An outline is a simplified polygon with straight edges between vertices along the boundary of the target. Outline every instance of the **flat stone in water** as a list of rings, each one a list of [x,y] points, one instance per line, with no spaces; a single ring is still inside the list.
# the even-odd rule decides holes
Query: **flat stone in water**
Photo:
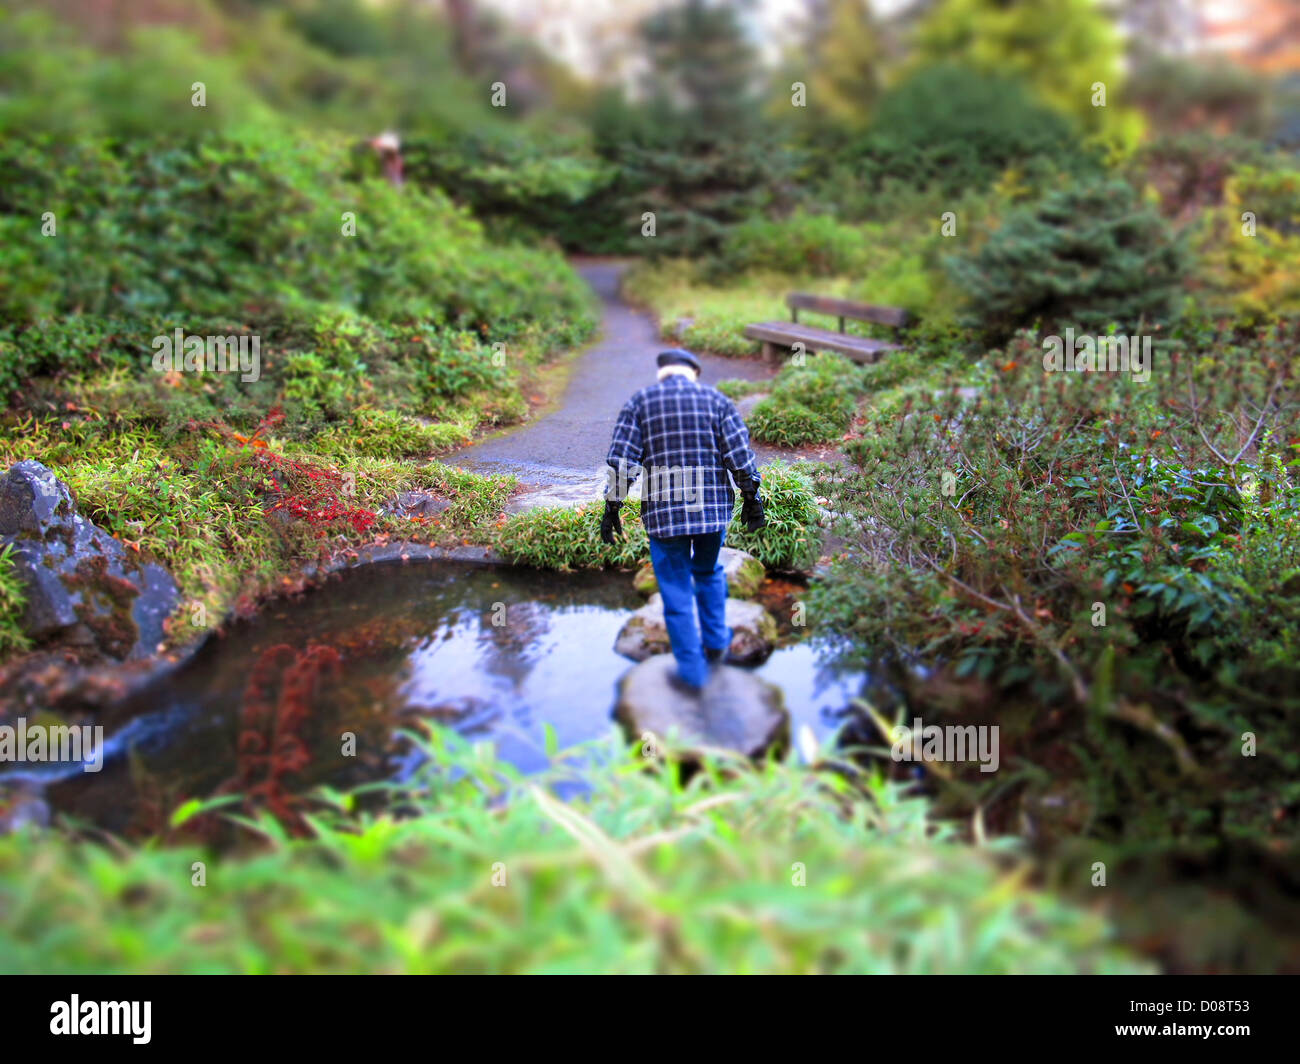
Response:
[[[713,666],[706,686],[696,695],[675,684],[676,663],[670,654],[654,656],[629,670],[620,683],[615,715],[634,740],[648,733],[663,741],[675,730],[678,740],[690,747],[712,747],[732,750],[757,758],[774,746],[784,750],[789,738],[789,720],[781,691],[748,671],[728,666]]]
[[[729,649],[730,659],[737,664],[754,665],[766,661],[774,648],[778,633],[776,622],[768,611],[758,603],[728,597],[725,607],[725,622],[732,630],[732,641]],[[615,648],[617,652],[635,661],[643,661],[654,655],[667,653],[670,648],[661,595],[656,592],[645,606],[634,612],[617,637]]]

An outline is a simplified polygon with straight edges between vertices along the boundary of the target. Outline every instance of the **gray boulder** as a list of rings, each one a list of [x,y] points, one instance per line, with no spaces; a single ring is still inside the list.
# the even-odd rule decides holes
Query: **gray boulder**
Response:
[[[16,576],[22,581],[27,599],[23,628],[35,639],[91,648],[118,660],[143,658],[153,654],[164,636],[163,623],[177,605],[180,595],[173,579],[164,567],[130,557],[119,541],[78,514],[70,490],[47,467],[30,459],[15,464],[0,479],[0,546],[11,544]]]
[[[728,583],[728,595],[743,599],[750,599],[756,595],[766,574],[765,569],[760,561],[748,553],[729,547],[723,547],[719,555]],[[649,596],[659,591],[652,564],[647,561],[634,577],[634,588],[643,595]]]
[[[620,682],[615,715],[633,740],[649,735],[662,742],[674,732],[684,747],[708,747],[734,750],[751,757],[760,757],[774,746],[783,751],[789,740],[789,720],[780,690],[745,670],[727,666],[714,666],[703,689],[697,694],[675,684],[676,664],[671,655],[656,655],[629,670]]]
[[[725,622],[732,628],[730,659],[733,663],[749,665],[761,663],[771,654],[778,636],[776,623],[769,612],[757,603],[728,598],[726,602]],[[654,655],[668,653],[671,648],[664,617],[662,596],[656,592],[645,606],[634,612],[617,637],[615,648],[617,652],[635,661],[644,661]]]

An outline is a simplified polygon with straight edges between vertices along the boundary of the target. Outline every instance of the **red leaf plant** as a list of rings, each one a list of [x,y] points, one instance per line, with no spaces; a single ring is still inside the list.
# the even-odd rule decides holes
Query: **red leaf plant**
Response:
[[[247,804],[264,806],[295,834],[307,834],[306,827],[295,808],[297,801],[287,778],[302,771],[312,759],[302,731],[318,694],[341,675],[341,658],[334,648],[313,643],[300,650],[281,644],[266,649],[254,664],[244,692],[237,749],[238,763],[237,773],[219,790],[243,793]]]

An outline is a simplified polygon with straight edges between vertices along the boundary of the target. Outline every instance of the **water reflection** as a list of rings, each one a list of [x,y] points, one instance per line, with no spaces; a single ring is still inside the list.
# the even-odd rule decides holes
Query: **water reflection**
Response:
[[[181,800],[227,792],[254,793],[292,822],[293,797],[321,782],[337,787],[406,774],[414,763],[397,734],[418,719],[434,720],[467,735],[491,739],[500,755],[527,773],[545,766],[545,728],[552,727],[561,748],[601,736],[616,726],[611,715],[617,682],[632,664],[612,650],[618,631],[640,602],[626,574],[555,574],[511,568],[440,563],[355,570],[297,600],[281,602],[207,646],[184,670],[114,710],[108,719],[110,758],[97,775],[71,773],[48,788],[55,807],[117,831],[148,832]],[[805,724],[824,737],[862,683],[861,674],[840,674],[803,644],[778,649],[757,673],[784,688],[794,730]]]

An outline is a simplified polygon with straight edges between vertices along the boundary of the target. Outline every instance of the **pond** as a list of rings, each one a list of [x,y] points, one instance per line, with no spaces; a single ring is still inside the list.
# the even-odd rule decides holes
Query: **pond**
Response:
[[[617,682],[633,663],[613,651],[616,634],[642,601],[627,574],[557,574],[513,567],[439,562],[372,566],[351,570],[298,598],[279,600],[207,644],[188,664],[118,706],[105,717],[106,751],[103,770],[88,774],[76,766],[44,766],[24,771],[55,809],[111,830],[132,833],[160,829],[167,813],[183,800],[222,792],[297,793],[322,783],[339,788],[408,774],[417,755],[397,734],[422,719],[437,721],[467,736],[492,740],[500,756],[527,773],[547,765],[545,727],[551,726],[562,749],[616,729],[612,714]],[[821,663],[810,644],[794,643],[778,648],[756,673],[783,689],[793,734],[806,724],[821,738],[833,730],[866,677]]]

